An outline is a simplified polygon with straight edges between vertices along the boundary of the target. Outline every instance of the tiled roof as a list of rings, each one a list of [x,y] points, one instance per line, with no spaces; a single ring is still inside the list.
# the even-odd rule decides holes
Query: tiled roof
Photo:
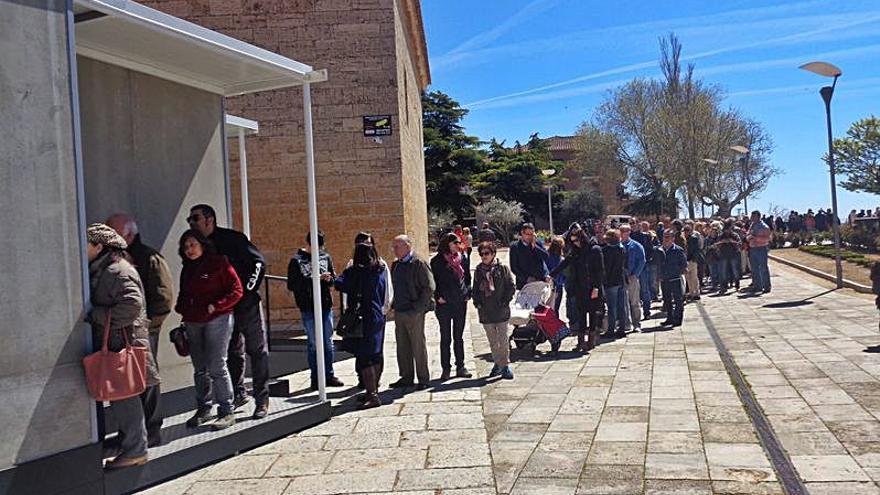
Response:
[[[545,139],[545,141],[550,151],[571,151],[576,150],[575,143],[575,136],[553,136]]]

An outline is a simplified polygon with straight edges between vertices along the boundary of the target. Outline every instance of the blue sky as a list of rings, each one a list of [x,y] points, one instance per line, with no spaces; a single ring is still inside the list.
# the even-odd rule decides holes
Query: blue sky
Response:
[[[674,31],[683,43],[683,58],[696,65],[697,74],[727,91],[727,102],[763,124],[775,142],[772,163],[783,171],[763,193],[749,201],[749,207],[765,209],[771,204],[801,211],[831,205],[827,169],[819,158],[827,147],[823,105],[817,90],[831,80],[797,69],[798,65],[818,59],[834,63],[844,70],[832,103],[834,134],[840,137],[854,120],[873,114],[880,115],[880,0],[809,0],[805,1],[735,0],[712,2],[698,0],[425,0],[422,4],[432,71],[432,88],[446,92],[471,110],[465,122],[468,132],[486,140],[490,138],[525,141],[533,131],[545,136],[570,134],[591,115],[608,90],[632,78],[657,76],[658,38]],[[842,218],[851,209],[880,206],[880,197],[837,189]]]

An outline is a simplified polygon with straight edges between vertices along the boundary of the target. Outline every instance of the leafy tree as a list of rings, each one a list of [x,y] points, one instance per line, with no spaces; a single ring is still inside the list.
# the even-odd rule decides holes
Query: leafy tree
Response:
[[[503,143],[492,140],[489,147],[488,158],[483,172],[473,175],[471,184],[481,195],[494,197],[506,201],[516,201],[522,204],[529,216],[540,215],[546,218],[548,214],[546,188],[548,181],[541,171],[549,169],[562,170],[562,162],[554,161],[545,142],[534,133],[526,145],[513,148],[506,148]]]
[[[588,218],[603,218],[606,212],[605,205],[599,192],[592,188],[585,186],[577,190],[570,192],[566,192],[559,206],[554,212],[554,217],[557,222],[557,231],[562,229],[574,222],[580,222]]]
[[[466,217],[472,212],[475,201],[468,187],[472,176],[476,171],[480,170],[485,159],[485,152],[480,149],[481,144],[478,138],[466,134],[461,124],[468,111],[462,108],[458,102],[442,92],[435,91],[422,94],[425,164],[428,208],[451,211],[458,218]]]
[[[440,210],[436,208],[429,208],[428,217],[429,226],[435,229],[442,229],[447,228],[454,224],[456,220],[455,214],[448,210]]]
[[[504,241],[510,241],[513,234],[523,219],[524,211],[522,204],[515,201],[506,201],[496,198],[490,198],[475,208],[477,223],[480,224],[487,222],[502,235]]]
[[[837,171],[847,177],[840,185],[850,191],[880,194],[880,119],[872,116],[853,123],[847,132],[847,137],[834,140],[834,147]]]

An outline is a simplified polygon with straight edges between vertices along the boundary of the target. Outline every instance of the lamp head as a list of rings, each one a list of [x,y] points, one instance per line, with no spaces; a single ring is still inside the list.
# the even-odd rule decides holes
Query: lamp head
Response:
[[[554,169],[545,169],[541,171],[543,175],[548,177],[553,176],[556,172],[556,170]]]
[[[836,78],[842,75],[841,69],[834,65],[826,62],[810,62],[799,67],[799,68],[822,76]]]

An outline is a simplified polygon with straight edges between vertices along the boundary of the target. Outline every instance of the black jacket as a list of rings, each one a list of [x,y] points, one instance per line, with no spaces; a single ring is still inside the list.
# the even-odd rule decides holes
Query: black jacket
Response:
[[[507,322],[511,317],[510,303],[515,293],[515,287],[511,271],[496,260],[492,265],[488,266],[481,262],[476,266],[472,292],[474,305],[477,309],[480,323],[487,324]],[[487,274],[493,280],[494,291],[490,291]]]
[[[554,278],[560,273],[566,271],[565,289],[571,293],[587,297],[593,288],[602,291],[605,275],[605,268],[602,250],[598,245],[590,244],[584,247],[578,248],[571,244],[562,262],[549,274]]]
[[[395,312],[410,312],[425,313],[433,310],[435,306],[433,300],[435,288],[435,282],[429,264],[414,253],[407,261],[398,260],[393,263],[390,270],[394,288],[394,296],[392,307]]]
[[[311,253],[301,248],[291,259],[288,265],[288,275],[287,286],[289,290],[293,292],[297,307],[302,311],[309,312],[314,312],[314,305],[312,285]],[[330,282],[321,281],[322,310],[326,312],[332,310],[333,301],[330,289],[333,285],[333,281],[337,278],[331,256],[322,250],[319,255],[320,274],[328,273],[332,276]]]
[[[436,301],[443,297],[447,304],[464,304],[470,296],[471,274],[467,267],[463,265],[464,269],[464,277],[460,280],[451,269],[442,254],[437,254],[431,259],[430,264],[431,271],[434,278],[435,284],[434,299]]]
[[[603,259],[605,267],[605,275],[604,284],[608,287],[614,287],[626,284],[626,275],[627,257],[626,250],[620,243],[616,244],[607,244],[602,247]]]
[[[547,277],[549,272],[547,268],[546,262],[549,255],[541,242],[537,242],[535,249],[519,240],[511,244],[509,253],[510,259],[510,268],[515,276],[517,289],[521,289],[531,279],[538,281],[542,281]]]
[[[700,245],[701,241],[700,236],[693,232],[690,236],[686,237],[687,242],[686,257],[689,262],[703,263],[705,260],[703,250]]]
[[[244,295],[238,304],[252,304],[260,301],[259,289],[266,271],[266,263],[264,257],[243,233],[228,228],[215,227],[214,231],[209,238],[214,244],[219,254],[224,255],[228,258],[240,280],[244,290]]]
[[[631,237],[633,239],[640,243],[644,249],[646,257],[646,263],[650,263],[653,259],[653,254],[655,245],[654,238],[650,234],[640,231],[638,232],[632,232]]]

